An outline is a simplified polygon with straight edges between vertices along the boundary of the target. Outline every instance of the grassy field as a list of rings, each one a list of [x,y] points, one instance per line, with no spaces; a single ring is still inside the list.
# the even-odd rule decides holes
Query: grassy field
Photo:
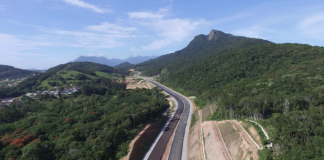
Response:
[[[69,78],[74,78],[72,77],[78,74],[83,74],[81,72],[75,71],[61,71],[56,74],[59,75],[63,77],[64,79]]]
[[[65,82],[65,84],[63,81],[59,80],[51,80],[51,78],[48,79],[43,81],[39,87],[43,89],[47,89],[50,90],[54,87],[48,84],[50,82],[56,82],[57,84],[57,86],[69,86],[72,84],[74,84],[80,82],[88,81],[101,77],[120,80],[122,79],[120,74],[116,74],[114,73],[110,74],[103,72],[95,71],[96,76],[91,75],[82,73],[78,71],[68,70],[64,70],[56,73],[56,75],[52,75],[51,77],[53,77],[58,76],[63,78]],[[90,79],[86,80],[77,80],[76,81],[75,76],[79,74],[82,74],[87,76]]]

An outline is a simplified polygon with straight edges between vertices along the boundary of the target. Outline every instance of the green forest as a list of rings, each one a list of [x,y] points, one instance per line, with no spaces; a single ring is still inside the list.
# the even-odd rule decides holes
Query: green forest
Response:
[[[198,36],[184,49],[168,55],[138,65],[136,69],[141,71],[147,75],[160,74],[159,79],[162,83],[183,93],[189,96],[197,96],[196,103],[203,108],[206,104],[215,103],[218,105],[217,111],[209,118],[214,120],[233,119],[240,119],[249,118],[257,120],[268,130],[271,139],[274,145],[271,149],[260,151],[260,159],[322,159],[324,155],[324,96],[323,92],[324,88],[324,47],[312,46],[304,44],[276,44],[261,40],[224,35],[220,33],[222,37],[215,40],[208,41],[206,36],[202,35]],[[229,46],[219,46],[224,42],[234,44]],[[192,61],[190,57],[196,58]]]
[[[16,103],[11,103],[9,107],[1,107],[0,112],[0,159],[10,159],[23,160],[30,159],[34,160],[51,159],[82,159],[86,160],[93,159],[104,159],[115,160],[125,156],[128,152],[128,147],[130,142],[137,133],[140,128],[148,124],[159,120],[169,104],[164,95],[156,87],[151,90],[145,89],[126,90],[126,84],[124,80],[129,71],[117,69],[104,65],[87,62],[77,62],[64,64],[51,68],[45,72],[30,77],[16,86],[9,88],[0,88],[0,98],[15,97],[20,97],[21,101]],[[35,92],[38,90],[50,89],[55,86],[61,88],[73,85],[80,89],[69,96],[61,94],[57,96],[46,94],[40,94],[32,98],[24,96],[27,92]]]
[[[34,76],[28,77],[28,79],[20,83],[15,87],[7,88],[0,87],[0,98],[14,97],[18,97],[29,92],[35,92],[38,90],[47,90],[52,88],[55,86],[61,87],[66,86],[70,86],[70,84],[74,84],[76,86],[80,86],[85,81],[89,81],[104,77],[106,78],[123,80],[123,79],[128,73],[128,71],[115,69],[109,66],[88,62],[77,62],[73,63],[62,64],[49,69],[44,73],[40,73]]]
[[[21,78],[33,75],[33,74],[37,74],[39,72],[25,70],[12,67],[13,66],[4,65],[0,65],[0,80],[7,79],[12,79]]]
[[[31,159],[35,160],[48,159],[82,159],[86,160],[95,159],[104,159],[115,160],[127,154],[129,144],[140,127],[161,118],[163,111],[169,106],[164,94],[163,94],[156,88],[149,90],[145,89],[125,90],[126,84],[105,78],[99,79],[84,83],[79,91],[70,96],[61,96],[58,98],[47,95],[42,96],[36,101],[28,97],[23,97],[23,102],[17,104],[13,103],[7,108],[1,109],[1,118],[0,133],[1,137],[0,150],[0,158],[22,160]]]

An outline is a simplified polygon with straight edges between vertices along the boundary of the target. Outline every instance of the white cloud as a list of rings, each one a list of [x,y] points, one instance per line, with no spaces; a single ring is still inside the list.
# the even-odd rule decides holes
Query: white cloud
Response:
[[[36,67],[43,68],[40,66],[53,66],[57,64],[55,60],[47,58],[48,56],[49,55],[43,54],[33,53],[34,50],[39,48],[42,47],[55,46],[52,43],[33,40],[26,39],[26,37],[20,37],[12,35],[0,33],[0,45],[1,43],[0,52],[0,64],[5,64],[14,66],[20,68],[29,68]]]
[[[155,50],[169,45],[175,42],[180,42],[192,36],[193,31],[195,31],[198,26],[206,22],[206,21],[202,19],[196,20],[176,18],[167,18],[170,14],[170,9],[161,9],[157,12],[152,12],[148,11],[144,12],[132,12],[128,13],[128,17],[129,16],[133,22],[145,27],[155,32],[156,36],[154,41],[147,45],[140,48],[146,51],[151,50]]]
[[[125,37],[130,36],[130,35],[132,32],[138,30],[134,27],[126,27],[110,23],[106,22],[104,22],[99,25],[88,26],[87,29],[87,30],[92,31],[108,33],[108,34],[113,35],[116,37]]]
[[[321,13],[307,18],[298,23],[298,28],[300,29],[301,33],[312,38],[323,38],[324,36],[324,13]]]
[[[90,54],[83,55],[81,56],[92,57],[105,57],[105,55],[103,54],[94,54],[90,53]]]
[[[48,42],[33,40],[27,40],[20,37],[15,36],[6,34],[1,34],[0,32],[0,44],[2,44],[2,46],[0,49],[0,55],[3,55],[1,56],[8,54],[15,55],[19,55],[38,56],[43,56],[39,54],[32,54],[22,53],[22,51],[37,49],[37,48],[47,46],[54,46],[55,44]]]
[[[248,37],[255,38],[267,39],[270,37],[266,37],[270,34],[268,33],[277,33],[277,31],[259,25],[255,25],[250,27],[245,28],[237,29],[231,32],[232,33],[235,35]]]
[[[6,22],[13,23],[21,26],[34,28],[42,33],[31,37],[25,37],[25,41],[33,41],[50,43],[56,47],[61,46],[70,47],[74,47],[90,49],[115,48],[124,45],[118,40],[124,38],[129,38],[140,37],[132,33],[138,30],[134,27],[123,26],[121,25],[104,22],[98,25],[93,25],[85,27],[83,30],[76,30],[74,31],[58,29],[51,29],[40,26],[33,25],[12,20],[6,20]],[[11,46],[6,45],[7,48]],[[17,47],[20,48],[25,48],[23,47]]]
[[[130,18],[139,19],[149,19],[158,18],[162,18],[166,15],[160,12],[156,13],[154,13],[149,11],[147,12],[129,12],[128,14]]]
[[[87,3],[80,0],[62,0],[65,2],[78,7],[88,9],[93,11],[97,13],[111,13],[112,11],[108,9],[103,9],[96,6],[92,4]]]
[[[105,34],[82,31],[71,31],[55,29],[53,30],[40,30],[43,32],[48,34],[48,38],[52,41],[54,41],[60,43],[59,45],[64,46],[75,47],[79,47],[91,49],[113,48],[120,47],[121,43],[116,41],[114,35]]]

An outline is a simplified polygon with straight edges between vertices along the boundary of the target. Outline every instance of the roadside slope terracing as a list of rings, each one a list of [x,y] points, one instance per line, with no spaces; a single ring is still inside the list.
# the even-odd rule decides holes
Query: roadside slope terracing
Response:
[[[253,160],[258,160],[259,158],[257,153],[258,149],[258,148],[253,141],[245,132],[239,124],[233,120],[226,120],[228,121],[223,121],[217,122],[226,145],[233,160],[240,160],[244,159],[249,160],[253,157]]]
[[[152,87],[145,81],[139,78],[135,77],[130,77],[126,78],[126,80],[127,85],[126,89],[131,89],[142,88],[151,89]]]
[[[209,160],[231,160],[231,159],[227,151],[226,147],[223,142],[219,131],[214,121],[205,121],[207,122],[203,122],[202,126],[203,130],[204,142],[206,154],[206,159]]]
[[[260,147],[264,146],[262,144],[262,142],[257,130],[251,125],[250,125],[247,123],[243,121],[238,121],[241,126],[243,126],[253,139]]]
[[[187,159],[190,160],[203,160],[202,152],[201,150],[202,146],[200,136],[200,129],[201,125],[199,120],[190,130],[188,141],[188,146]]]

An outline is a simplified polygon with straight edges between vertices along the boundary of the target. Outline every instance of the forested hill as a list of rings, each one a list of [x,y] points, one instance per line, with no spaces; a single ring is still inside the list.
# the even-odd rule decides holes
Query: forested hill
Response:
[[[191,41],[187,47],[174,53],[169,54],[141,63],[136,66],[136,69],[143,71],[143,74],[148,75],[156,75],[162,72],[171,74],[181,69],[186,68],[203,61],[207,61],[211,58],[231,51],[251,46],[263,44],[271,44],[273,43],[265,40],[230,35],[232,34],[226,34],[220,31],[213,30],[207,35],[198,35]]]
[[[11,66],[5,65],[0,65],[0,80],[5,79],[13,79],[25,77],[35,74],[39,73],[38,72],[30,71],[16,68]]]
[[[137,67],[150,75],[160,73],[160,81],[168,86],[180,91],[189,96],[196,96],[196,104],[202,108],[207,103],[217,103],[217,110],[210,118],[215,120],[226,119],[251,118],[256,119],[265,127],[268,132],[273,143],[273,148],[260,151],[260,159],[323,159],[324,155],[324,120],[324,48],[305,44],[275,44],[266,41],[228,35],[220,34],[214,43],[205,36],[201,35],[196,37],[186,48],[175,53],[164,56],[153,61],[145,62]]]
[[[128,71],[120,70],[115,69],[109,66],[104,65],[90,62],[76,62],[72,63],[62,64],[48,69],[45,73],[41,73],[37,75],[30,77],[17,85],[17,86],[9,88],[0,88],[0,98],[11,97],[15,97],[20,96],[29,92],[35,92],[38,90],[47,90],[52,88],[55,86],[61,87],[74,85],[77,86],[83,81],[88,81],[103,78],[117,79],[122,80],[122,79]]]
[[[25,96],[20,104],[12,103],[9,107],[1,108],[0,131],[0,159],[33,160],[56,160],[60,159],[71,160],[80,159],[89,160],[93,159],[100,160],[116,160],[128,154],[129,144],[141,127],[147,124],[158,120],[162,118],[162,114],[168,106],[168,102],[163,94],[156,87],[151,90],[146,89],[126,90],[126,85],[106,78],[103,78],[99,80],[83,81],[79,91],[67,96],[57,99],[56,97],[47,95],[39,95],[36,101]]]
[[[51,68],[46,71],[47,72],[56,72],[64,69],[67,70],[79,70],[96,71],[100,71],[110,73],[117,73],[121,72],[117,70],[112,67],[106,65],[90,62],[74,62],[72,63],[68,63],[59,65]]]
[[[122,63],[114,67],[115,68],[120,71],[127,72],[131,69],[135,68],[135,65],[127,62],[123,62],[125,63]]]

